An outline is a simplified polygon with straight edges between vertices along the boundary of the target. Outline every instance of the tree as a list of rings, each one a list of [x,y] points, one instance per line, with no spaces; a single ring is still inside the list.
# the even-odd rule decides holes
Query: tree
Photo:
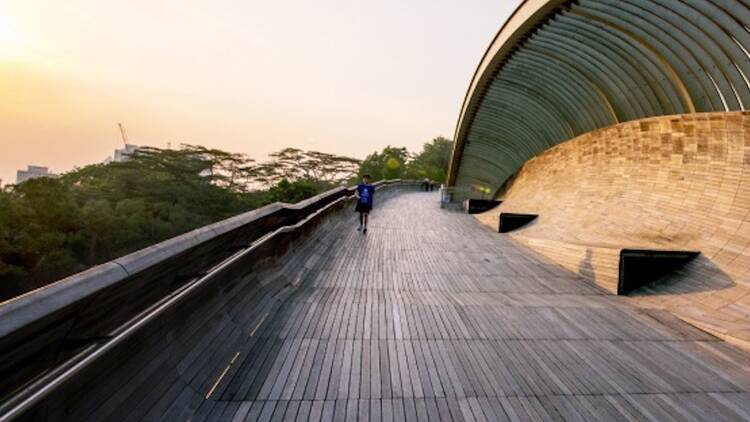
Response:
[[[317,186],[315,183],[308,180],[302,180],[291,182],[288,179],[284,179],[269,190],[269,198],[271,202],[275,202],[296,203],[316,195],[321,192],[320,186]]]
[[[294,148],[286,148],[277,152],[270,154],[271,160],[255,166],[254,174],[255,179],[267,186],[273,186],[284,180],[288,182],[305,181],[316,183],[322,183],[330,186],[348,181],[355,175],[360,164],[359,160],[348,157],[314,151],[305,151]]]
[[[408,173],[410,178],[419,179],[428,178],[440,182],[445,182],[447,171],[454,142],[441,136],[434,139],[430,142],[424,144],[422,152],[416,155],[408,165]]]
[[[0,191],[0,300],[13,296],[130,252],[264,204],[266,199],[247,192],[252,161],[242,155],[187,145],[178,150],[163,150],[155,148],[144,148],[131,155],[129,161],[88,166],[68,173],[59,178],[34,179]]]
[[[216,149],[211,149],[200,146],[190,145],[185,144],[178,153],[184,155],[200,160],[206,164],[207,168],[199,174],[205,177],[208,177],[211,182],[228,190],[235,192],[245,192],[249,191],[254,180],[255,171],[254,164],[255,160],[251,159],[244,154],[231,153]]]
[[[373,181],[403,178],[406,176],[406,165],[410,157],[406,148],[402,148],[392,147],[389,145],[380,152],[374,152],[366,157],[359,168],[358,177],[368,174],[372,177]]]
[[[352,158],[320,152],[287,148],[272,154],[269,161],[258,164],[246,156],[194,145],[182,145],[177,151],[143,147],[131,155],[129,161],[86,166],[55,178],[34,179],[0,190],[0,301],[182,233],[275,201],[293,203],[306,199],[339,184],[351,182],[356,175],[371,174],[375,180],[413,177],[443,180],[452,142],[437,137],[413,158],[405,148],[389,147],[369,155],[363,162]]]
[[[182,145],[177,151],[143,147],[131,155],[129,161],[87,166],[70,172],[56,179],[35,179],[0,190],[0,301],[182,233],[275,201],[293,203],[315,195],[353,177],[359,165],[359,160],[320,152],[286,149],[273,154],[270,163],[257,164],[247,156],[193,145]],[[262,184],[273,187],[268,190],[256,190]]]
[[[75,260],[75,251],[80,247],[80,240],[77,235],[82,225],[81,217],[77,212],[77,206],[68,186],[58,179],[43,178],[31,180],[3,191],[0,195],[0,295],[0,300],[41,286],[63,274],[84,268]]]

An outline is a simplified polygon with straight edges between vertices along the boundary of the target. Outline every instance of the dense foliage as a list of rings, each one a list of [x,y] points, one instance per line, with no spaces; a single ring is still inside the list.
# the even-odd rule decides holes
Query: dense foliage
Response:
[[[430,142],[424,144],[423,149],[420,153],[415,155],[407,168],[407,178],[416,179],[428,178],[434,181],[441,183],[445,182],[451,154],[453,146],[453,142],[443,137],[437,137]]]
[[[0,295],[4,297],[46,284],[51,281],[187,231],[259,206],[267,201],[264,194],[246,192],[243,172],[251,161],[240,155],[188,146],[180,150],[141,149],[127,162],[87,166],[56,179],[45,178],[28,181],[0,192]]]
[[[422,152],[415,154],[411,154],[404,148],[399,148],[388,146],[380,152],[375,152],[367,156],[360,166],[359,175],[370,174],[374,180],[381,180],[398,178],[405,179],[422,179],[426,178],[442,184],[445,180],[453,142],[443,137],[437,137],[430,142],[424,144]]]
[[[257,165],[253,169],[254,179],[269,186],[275,185],[284,180],[291,182],[304,181],[320,182],[325,184],[332,185],[349,182],[356,175],[360,165],[360,160],[347,157],[313,151],[304,151],[293,148],[286,148],[280,151],[270,154],[271,160]]]
[[[359,174],[370,173],[377,179],[429,177],[442,182],[450,150],[450,141],[439,138],[425,145],[423,153],[412,156],[405,149],[389,147],[371,155],[362,163],[355,159],[324,153],[287,148],[271,155],[268,162],[258,163],[244,155],[196,146],[186,145],[178,150],[141,148],[128,161],[93,165],[72,171],[59,178],[35,179],[0,190],[0,301],[179,234],[276,201],[292,203],[308,198],[335,186],[354,182]]]

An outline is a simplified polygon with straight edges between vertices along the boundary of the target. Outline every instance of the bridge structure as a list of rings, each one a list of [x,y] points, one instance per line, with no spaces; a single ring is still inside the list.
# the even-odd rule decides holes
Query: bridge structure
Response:
[[[745,112],[748,5],[744,1],[588,0],[525,0],[494,40],[474,76],[459,120],[449,178],[456,199],[483,197],[469,206],[474,216],[438,207],[438,193],[421,192],[418,183],[397,180],[378,183],[369,233],[356,232],[352,188],[339,188],[294,205],[275,204],[187,233],[0,304],[0,420],[101,421],[333,421],[750,420],[749,276],[750,200],[745,166],[750,164],[749,117]]]
[[[534,221],[507,235],[558,264],[617,294],[629,293],[627,300],[642,307],[665,309],[725,340],[747,347],[750,341],[750,123],[747,109],[750,105],[750,2],[735,0],[611,0],[539,1],[524,1],[494,39],[475,73],[459,117],[448,183],[469,197],[485,192],[503,204],[478,218],[495,230],[503,219],[525,217]],[[663,282],[642,287],[657,278]]]

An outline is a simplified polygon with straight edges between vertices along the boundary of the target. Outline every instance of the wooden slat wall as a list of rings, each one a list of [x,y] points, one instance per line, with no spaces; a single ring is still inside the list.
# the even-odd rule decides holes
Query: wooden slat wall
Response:
[[[701,257],[664,282],[635,292],[632,301],[645,306],[669,309],[684,318],[731,340],[750,345],[750,112],[733,112],[683,115],[645,119],[595,131],[555,147],[527,162],[505,194],[500,207],[479,217],[486,224],[496,227],[498,212],[539,213],[538,220],[510,236],[559,264],[606,287],[616,286],[618,251],[623,248],[701,251]]]

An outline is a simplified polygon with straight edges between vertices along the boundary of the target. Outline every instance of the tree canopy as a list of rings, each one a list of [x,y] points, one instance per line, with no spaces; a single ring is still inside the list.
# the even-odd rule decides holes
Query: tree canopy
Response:
[[[348,157],[314,151],[305,151],[294,148],[286,148],[269,155],[271,160],[254,166],[254,176],[256,180],[268,186],[273,186],[284,180],[291,182],[305,181],[313,183],[333,185],[348,182],[356,175],[360,165],[360,160]]]
[[[401,178],[429,178],[439,181],[444,179],[452,142],[437,137],[414,156],[404,148],[388,146],[380,152],[371,153],[362,163],[357,159],[314,151],[286,148],[270,155],[270,160],[259,164],[245,155],[192,145],[184,145],[179,149],[140,148],[124,162],[90,165],[67,173],[58,178],[35,179],[0,189],[0,301],[185,232],[276,201],[291,203],[303,200],[338,185],[352,183],[358,175],[371,174],[375,180]]]
[[[267,200],[263,196],[247,192],[247,168],[252,161],[241,155],[186,145],[182,150],[139,149],[128,161],[88,166],[68,173],[57,179],[47,178],[35,179],[4,189],[0,194],[0,297],[22,292],[160,241],[261,205]]]
[[[406,148],[391,147],[390,144],[380,152],[374,152],[366,157],[362,163],[358,174],[360,177],[365,174],[369,174],[374,180],[401,179],[405,178],[407,174],[407,169],[406,164],[410,157]]]
[[[409,153],[406,148],[400,148],[388,146],[380,152],[373,152],[362,162],[358,175],[370,174],[374,180],[381,180],[398,178],[405,179],[422,179],[427,178],[439,182],[445,182],[447,169],[450,159],[453,142],[443,137],[438,137],[429,142],[424,144],[422,151],[416,154]]]
[[[409,165],[409,178],[422,179],[426,177],[437,182],[445,182],[453,145],[452,141],[441,136],[434,139],[430,142],[424,144],[423,149],[420,153],[415,155]]]

